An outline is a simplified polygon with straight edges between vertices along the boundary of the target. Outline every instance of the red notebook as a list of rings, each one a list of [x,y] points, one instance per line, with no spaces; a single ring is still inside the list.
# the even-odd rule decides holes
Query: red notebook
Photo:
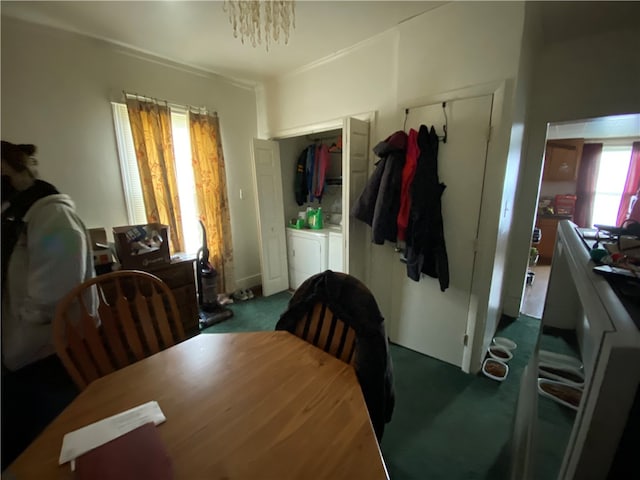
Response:
[[[173,470],[171,460],[168,455],[156,427],[153,423],[148,423],[130,432],[84,454],[76,459],[76,479],[81,480],[127,480],[140,479],[171,480],[173,476]]]

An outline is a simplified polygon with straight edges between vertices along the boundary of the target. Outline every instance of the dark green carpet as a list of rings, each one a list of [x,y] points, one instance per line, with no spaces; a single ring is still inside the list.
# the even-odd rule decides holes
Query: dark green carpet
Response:
[[[482,376],[465,374],[458,368],[396,345],[391,346],[396,394],[396,405],[392,421],[386,428],[381,447],[392,480],[459,479],[484,479],[497,480],[507,478],[509,470],[509,442],[521,374],[532,353],[540,329],[540,320],[522,315],[519,319],[500,329],[500,335],[513,339],[518,345],[509,364],[510,371],[507,379],[502,384]],[[287,291],[267,298],[261,297],[231,305],[235,317],[203,330],[204,333],[215,333],[272,330],[291,296]],[[550,420],[547,426],[554,426],[558,417],[566,414],[564,407],[549,401]],[[554,468],[557,458],[547,463]],[[566,425],[561,433],[566,436]]]
[[[292,294],[286,291],[267,297],[256,297],[250,300],[236,302],[226,306],[234,312],[234,316],[229,319],[217,324],[203,329],[201,333],[227,333],[256,331],[273,330],[281,313],[285,311],[288,302]]]

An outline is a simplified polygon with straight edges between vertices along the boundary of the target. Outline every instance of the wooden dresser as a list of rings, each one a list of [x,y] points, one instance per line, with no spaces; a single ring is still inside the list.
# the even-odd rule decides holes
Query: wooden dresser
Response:
[[[194,269],[195,255],[189,255],[174,260],[169,264],[159,265],[152,268],[145,268],[139,269],[149,272],[161,279],[171,290],[174,296],[181,318],[185,335],[188,338],[199,333],[199,309],[196,290],[195,270]],[[109,264],[109,270],[96,268],[97,275],[111,271]]]
[[[539,253],[539,263],[543,265],[550,265],[552,260],[556,239],[558,224],[561,220],[570,220],[572,216],[552,215],[537,215],[535,226],[541,230],[541,238],[539,244],[535,245]]]
[[[155,275],[165,282],[172,291],[174,295],[178,309],[180,312],[184,330],[187,338],[197,334],[199,331],[199,312],[196,288],[195,272],[194,268],[195,256],[191,255],[174,260],[169,264],[155,266],[144,270]]]

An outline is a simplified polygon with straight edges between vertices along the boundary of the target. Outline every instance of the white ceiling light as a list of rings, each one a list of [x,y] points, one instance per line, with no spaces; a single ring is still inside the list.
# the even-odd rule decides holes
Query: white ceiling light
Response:
[[[230,22],[233,28],[233,34],[236,39],[239,35],[243,45],[247,39],[253,47],[264,42],[267,52],[271,42],[279,42],[282,37],[287,45],[291,29],[295,27],[295,0],[224,0],[223,10],[228,13]]]

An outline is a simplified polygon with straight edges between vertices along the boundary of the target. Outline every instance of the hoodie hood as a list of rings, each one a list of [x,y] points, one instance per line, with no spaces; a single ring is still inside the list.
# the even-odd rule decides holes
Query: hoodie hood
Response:
[[[386,139],[380,142],[374,147],[373,151],[378,157],[382,157],[388,155],[391,151],[405,150],[407,145],[408,138],[407,134],[403,131],[397,131]]]
[[[45,207],[49,206],[56,205],[67,208],[71,210],[75,211],[75,204],[70,197],[66,194],[53,194],[42,198],[35,202],[27,212],[24,217],[24,221],[28,222],[31,217],[39,210]]]

